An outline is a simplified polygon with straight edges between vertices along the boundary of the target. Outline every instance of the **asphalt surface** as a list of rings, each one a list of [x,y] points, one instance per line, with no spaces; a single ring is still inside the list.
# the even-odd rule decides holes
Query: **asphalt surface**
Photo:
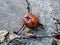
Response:
[[[51,35],[51,33],[55,31],[56,27],[54,23],[54,21],[52,17],[56,18],[55,18],[60,20],[60,0],[28,0],[28,3],[26,2],[26,0],[0,0],[0,30],[9,30],[9,31],[16,31],[19,30],[22,25],[23,25],[23,21],[22,20],[24,16],[28,12],[28,9],[27,9],[28,3],[31,4],[29,6],[30,7],[30,12],[34,13],[38,17],[38,19],[41,24],[43,24],[43,25],[45,29],[36,32],[36,35],[40,36],[39,35],[48,35],[48,36]],[[53,38],[40,38],[40,39],[32,39],[32,40],[31,39],[26,42],[29,42],[29,44],[26,45],[51,45]],[[29,30],[27,28],[25,30]],[[51,16],[53,16],[51,17]]]

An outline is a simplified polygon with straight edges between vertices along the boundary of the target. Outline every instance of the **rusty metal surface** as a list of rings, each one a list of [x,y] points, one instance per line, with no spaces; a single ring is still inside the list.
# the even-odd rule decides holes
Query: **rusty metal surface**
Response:
[[[49,36],[49,35],[52,35],[51,33],[55,32],[56,28],[55,24],[54,24],[54,21],[52,17],[54,17],[60,20],[60,0],[28,0],[29,3],[30,3],[30,9],[32,13],[36,14],[39,20],[39,22],[41,22],[44,25],[44,28],[45,28],[44,30],[38,31],[36,33],[39,36],[39,35],[48,35]],[[19,30],[19,29],[22,26],[23,23],[22,21],[23,16],[27,13],[28,10],[26,8],[27,7],[27,3],[26,0],[0,0],[0,30],[6,29],[5,30],[9,30],[9,31],[16,31],[16,30]],[[30,43],[26,45],[51,45],[53,38],[40,38],[40,39],[32,39],[32,40],[31,39],[27,41]],[[25,30],[27,30],[26,28]],[[51,16],[53,16],[51,17]]]

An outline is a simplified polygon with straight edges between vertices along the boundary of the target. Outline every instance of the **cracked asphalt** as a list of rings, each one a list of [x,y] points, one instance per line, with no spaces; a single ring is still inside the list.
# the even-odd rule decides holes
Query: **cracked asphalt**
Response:
[[[53,19],[52,17],[53,17],[59,20],[60,20],[60,0],[0,0],[0,30],[9,30],[9,31],[16,31],[16,30],[19,30],[19,28],[22,26],[23,22],[22,22],[22,19],[24,17],[25,14],[29,12],[31,12],[34,13],[38,17],[40,23],[42,23],[45,29],[36,32],[36,35],[40,36],[39,35],[48,35],[49,36],[49,35],[52,35],[51,33],[55,32],[56,29],[55,23],[54,23],[55,21]],[[53,38],[40,38],[40,39],[33,39],[31,40],[31,39],[30,40],[26,40],[28,43],[27,45],[51,45]],[[28,6],[30,7],[27,9]],[[27,28],[25,30],[27,30]],[[51,16],[53,16],[51,17]],[[23,32],[24,33],[24,32]]]

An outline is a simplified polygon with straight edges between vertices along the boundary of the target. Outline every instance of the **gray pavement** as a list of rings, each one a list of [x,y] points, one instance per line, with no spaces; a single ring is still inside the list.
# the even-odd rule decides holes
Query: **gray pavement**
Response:
[[[30,10],[31,10],[31,12],[37,15],[38,18],[40,23],[41,22],[44,26],[45,29],[41,30],[41,31],[38,31],[36,33],[39,36],[39,35],[48,35],[48,36],[51,35],[52,32],[55,32],[56,28],[55,24],[54,24],[54,21],[52,17],[56,18],[55,18],[60,20],[60,0],[28,0],[29,3],[30,3]],[[3,30],[4,29],[4,30],[9,30],[9,31],[16,31],[16,30],[19,30],[19,29],[22,26],[23,22],[22,22],[22,19],[24,15],[27,13],[28,10],[27,10],[26,6],[27,7],[27,3],[26,3],[26,0],[0,0],[0,30]],[[30,39],[30,40],[28,40],[29,44],[26,45],[51,45],[53,38],[41,38],[41,39],[34,39],[32,40]],[[51,17],[51,16],[53,16]],[[27,29],[26,29],[27,30]]]

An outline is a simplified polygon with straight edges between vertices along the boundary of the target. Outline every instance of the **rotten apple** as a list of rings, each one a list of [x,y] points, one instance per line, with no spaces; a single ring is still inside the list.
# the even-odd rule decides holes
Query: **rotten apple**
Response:
[[[27,13],[24,17],[23,20],[24,24],[28,27],[33,28],[31,27],[36,27],[37,26],[39,22],[38,23],[38,18],[36,17],[37,16],[31,13]]]

